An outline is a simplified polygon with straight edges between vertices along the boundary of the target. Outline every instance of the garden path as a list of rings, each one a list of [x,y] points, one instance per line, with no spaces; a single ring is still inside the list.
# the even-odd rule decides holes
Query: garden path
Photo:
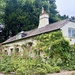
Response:
[[[59,73],[47,74],[48,75],[72,75],[73,72],[74,73],[75,73],[75,69],[74,71],[62,71]],[[1,73],[0,73],[0,75],[6,75]],[[13,75],[11,74],[6,74],[9,75]],[[73,75],[75,75],[75,74],[74,74]]]
[[[59,73],[47,74],[48,75],[71,75],[73,74],[71,73],[75,73],[75,71],[62,71]],[[75,74],[74,74],[74,75],[75,75]]]

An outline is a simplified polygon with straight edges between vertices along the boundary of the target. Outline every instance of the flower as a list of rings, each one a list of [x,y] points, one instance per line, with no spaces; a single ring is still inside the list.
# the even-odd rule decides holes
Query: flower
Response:
[[[37,49],[40,50],[40,48]]]
[[[20,52],[17,53],[20,54]]]
[[[8,52],[5,52],[5,54],[8,54]]]
[[[26,45],[26,49],[27,48],[30,46]]]

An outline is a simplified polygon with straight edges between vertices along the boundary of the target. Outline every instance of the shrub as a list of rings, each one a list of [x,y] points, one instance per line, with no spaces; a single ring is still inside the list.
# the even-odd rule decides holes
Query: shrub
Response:
[[[53,68],[53,71],[58,73],[59,71],[60,73],[60,68],[57,66]]]
[[[21,67],[17,69],[16,72],[17,75],[27,75],[25,67]]]
[[[42,74],[43,75],[47,74],[47,73],[46,69],[41,68],[37,68],[34,73],[37,74]]]
[[[46,64],[44,65],[47,71],[47,73],[52,73],[53,71],[53,67],[52,67],[48,64]]]
[[[14,72],[18,75],[26,75],[35,74],[33,75],[38,74],[43,74],[43,75],[47,73],[60,72],[60,68],[62,68],[68,70],[75,70],[75,63],[74,58],[75,60],[75,56],[74,52],[71,52],[70,51],[70,47],[69,42],[64,39],[62,35],[61,31],[57,31],[55,32],[51,32],[47,34],[45,34],[39,35],[34,37],[33,39],[38,40],[38,42],[36,46],[31,48],[32,49],[34,50],[30,50],[30,52],[29,51],[30,46],[29,49],[27,45],[27,44],[22,45],[23,50],[24,50],[23,54],[23,58],[18,56],[18,55],[9,58],[8,56],[3,55],[2,63],[0,63],[0,71],[4,72],[5,73],[13,71]],[[35,58],[30,58],[28,55],[28,53],[31,53],[34,52],[35,56]],[[75,46],[72,46],[73,51],[74,51],[75,47]],[[42,61],[43,58],[46,61]],[[42,55],[42,56],[40,55],[41,53]]]
[[[55,66],[51,66],[48,64],[46,65],[45,66],[48,74],[49,73],[60,72],[60,68],[57,66],[53,67]]]

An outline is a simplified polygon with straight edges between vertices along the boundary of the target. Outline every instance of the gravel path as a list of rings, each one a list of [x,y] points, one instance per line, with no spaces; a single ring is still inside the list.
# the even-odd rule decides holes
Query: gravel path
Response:
[[[0,73],[0,75],[14,75],[12,74],[6,74]]]
[[[0,75],[5,75],[1,73],[0,73]]]
[[[48,75],[71,75],[73,74],[71,73],[75,73],[75,71],[62,71],[59,73],[47,74]],[[0,75],[6,75],[1,73],[0,73]],[[6,74],[9,75],[13,75],[11,74]],[[75,74],[74,74],[74,75],[75,75]]]
[[[71,75],[73,74],[71,73],[75,73],[75,71],[62,71],[59,73],[47,74],[48,75]],[[75,75],[75,74],[74,74],[74,75]]]

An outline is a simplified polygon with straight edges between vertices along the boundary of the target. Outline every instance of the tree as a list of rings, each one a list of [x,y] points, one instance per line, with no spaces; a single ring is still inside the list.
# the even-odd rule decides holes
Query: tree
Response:
[[[4,23],[3,19],[5,12],[5,7],[6,5],[5,0],[0,0],[0,42],[4,41],[3,40],[3,36],[1,35],[3,35],[2,31],[4,27]]]
[[[0,23],[3,23],[3,17],[5,13],[5,7],[6,5],[5,0],[0,0]]]
[[[56,22],[56,21],[60,20],[60,19],[57,14],[58,13],[56,9],[56,7],[55,0],[6,0],[6,1],[5,16],[3,20],[4,20],[5,25],[5,29],[3,30],[4,40],[8,39],[10,36],[13,36],[17,34],[18,32],[23,31],[27,31],[33,29],[37,27],[39,22],[39,14],[40,16],[42,6],[44,6],[45,10],[49,13],[50,17],[50,23]]]
[[[53,23],[60,20],[60,18],[58,16],[58,11],[55,9],[57,8],[56,3],[55,5],[56,0],[49,0],[50,6],[49,10],[50,12],[50,19],[49,19],[51,24],[52,23]]]
[[[59,13],[58,16],[61,20],[63,20],[69,18],[69,17],[70,16],[66,15],[61,16]]]
[[[74,20],[75,20],[75,16],[71,16],[71,19]]]
[[[16,17],[17,19],[17,14],[16,13],[18,12],[16,12],[18,9],[18,5],[17,0],[6,0],[6,3],[5,14],[4,18],[5,28],[3,31],[3,34],[5,31],[4,38],[4,39],[8,39],[10,35],[11,36],[12,36],[16,34],[17,31],[18,33],[17,28],[17,24],[16,26],[17,22],[16,24],[17,20]]]

